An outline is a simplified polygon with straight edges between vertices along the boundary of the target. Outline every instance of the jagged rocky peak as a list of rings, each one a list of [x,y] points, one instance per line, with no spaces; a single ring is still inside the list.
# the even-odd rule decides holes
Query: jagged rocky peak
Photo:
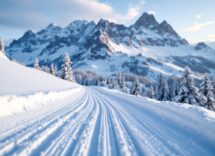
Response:
[[[51,23],[47,26],[47,27],[39,31],[37,34],[41,34],[51,32],[61,31],[59,30],[63,29],[59,26],[55,24]]]
[[[48,29],[61,29],[61,27],[53,23],[51,23],[45,28]]]
[[[195,46],[195,50],[198,50],[196,51],[201,50],[207,48],[207,49],[210,48],[207,44],[203,42],[201,42],[197,43],[197,45]]]
[[[46,27],[48,28],[52,28],[56,26],[52,23],[51,23]]]
[[[102,19],[98,21],[97,26],[99,28],[108,28],[110,26],[114,26],[115,24],[111,22],[107,21],[109,20]]]
[[[179,36],[176,32],[172,27],[171,25],[167,23],[168,22],[164,20],[164,21],[159,24],[158,28],[158,32],[161,34],[167,33],[176,36],[174,37],[179,37]]]
[[[158,26],[159,24],[156,20],[154,16],[154,15],[146,13],[143,13],[141,17],[135,22],[134,26],[137,27],[142,27],[140,26],[150,29],[152,29]]]
[[[25,38],[34,37],[35,35],[32,30],[27,30],[22,37],[23,38]]]
[[[79,28],[83,27],[83,26],[88,24],[89,22],[85,20],[76,20],[72,22],[66,27],[70,29]]]

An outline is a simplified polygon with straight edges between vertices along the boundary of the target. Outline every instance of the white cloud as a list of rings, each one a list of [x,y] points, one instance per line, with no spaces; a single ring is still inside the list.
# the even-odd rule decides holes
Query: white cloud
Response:
[[[1,0],[0,11],[0,26],[4,26],[18,28],[16,27],[27,28],[39,29],[45,26],[51,22],[64,26],[76,19],[85,20],[92,20],[97,21],[102,18],[121,23],[126,23],[136,18],[140,13],[140,9],[144,3],[144,0],[140,1],[140,4],[133,6],[129,6],[127,12],[123,14],[114,9],[110,4],[102,2],[98,0],[39,0],[19,0],[19,2],[12,0]]]
[[[109,19],[110,20],[115,21],[113,22],[117,22],[123,24],[129,23],[128,22],[133,20],[134,19],[138,16],[140,15],[140,11],[139,8],[132,6],[130,6],[127,11],[127,13],[123,15],[123,14],[116,13],[112,13],[115,15],[111,15]]]
[[[187,32],[197,32],[202,30],[211,25],[215,24],[215,21],[207,21],[209,22],[201,23],[195,23],[191,26],[188,27],[184,30]]]
[[[212,35],[208,35],[208,41],[215,41],[215,34],[210,34]]]

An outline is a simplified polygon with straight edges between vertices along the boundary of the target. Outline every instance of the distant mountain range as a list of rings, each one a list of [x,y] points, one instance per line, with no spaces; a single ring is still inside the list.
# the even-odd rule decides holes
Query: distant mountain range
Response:
[[[205,43],[211,47],[211,48],[215,49],[215,41],[208,41]]]
[[[83,21],[75,21],[64,28],[51,24],[45,28],[35,33],[30,30],[26,31],[20,39],[12,41],[10,45],[6,49],[7,55],[12,59],[14,59],[28,66],[32,66],[36,57],[40,60],[41,65],[49,65],[54,62],[59,69],[64,53],[67,52],[73,61],[73,68],[76,70],[88,70],[93,71],[99,74],[103,74],[108,75],[117,72],[121,72],[132,73],[144,76],[148,78],[155,78],[161,73],[165,75],[172,75],[176,76],[181,74],[183,67],[188,66],[194,71],[198,73],[204,73],[215,74],[215,50],[210,47],[203,42],[199,43],[195,46],[193,46],[180,36],[167,21],[157,22],[154,16],[144,12],[142,15],[135,23],[128,27],[102,19],[98,23]]]

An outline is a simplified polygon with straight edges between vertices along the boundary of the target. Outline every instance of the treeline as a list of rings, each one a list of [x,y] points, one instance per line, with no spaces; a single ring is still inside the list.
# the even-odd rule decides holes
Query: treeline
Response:
[[[74,71],[73,73],[72,67],[72,63],[68,54],[65,54],[63,63],[58,73],[56,67],[52,63],[50,67],[44,66],[46,67],[40,67],[38,58],[35,61],[34,68],[50,73],[55,76],[61,77],[61,78],[69,81],[76,82],[82,85],[89,86],[100,86],[107,87],[110,89],[116,89],[122,92],[138,96],[142,96],[163,101],[172,101],[182,103],[186,103],[200,106],[205,107],[211,110],[215,110],[215,97],[214,99],[215,92],[214,87],[212,84],[211,79],[207,76],[202,80],[197,80],[200,85],[196,85],[191,70],[187,66],[184,70],[183,76],[181,78],[171,77],[165,77],[164,75],[160,74],[159,78],[153,83],[149,81],[142,76],[138,76],[133,74],[120,73],[113,74],[109,76],[102,76],[90,71]]]

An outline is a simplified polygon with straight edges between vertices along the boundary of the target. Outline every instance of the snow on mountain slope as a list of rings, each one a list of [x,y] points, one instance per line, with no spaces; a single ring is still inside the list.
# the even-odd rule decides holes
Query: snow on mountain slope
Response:
[[[85,91],[80,94],[75,98],[69,97],[60,101],[50,106],[45,106],[41,109],[23,114],[19,114],[15,116],[0,118],[0,155],[51,155],[55,156],[78,155],[88,156],[107,155],[129,156],[144,155],[157,155],[161,156],[165,155],[208,156],[213,156],[215,152],[215,138],[214,134],[215,128],[215,113],[206,109],[184,104],[179,104],[168,102],[160,102],[155,100],[122,94],[116,91],[111,91],[99,88],[89,88],[85,87]]]
[[[21,95],[30,94],[38,92],[59,91],[73,88],[76,85],[72,83],[68,82],[41,71],[27,67],[24,67],[24,66],[17,63],[9,60],[4,55],[3,57],[0,53],[0,74],[1,72],[0,84],[1,88],[0,89],[0,95]]]
[[[7,57],[0,52],[0,71],[1,75],[0,80],[0,116],[12,115],[16,113],[25,112],[45,105],[50,104],[68,96],[73,96],[81,91],[81,87],[76,84],[63,80],[41,71],[23,66],[15,62],[10,61]]]
[[[76,20],[64,28],[51,24],[40,31],[35,33],[29,30],[19,39],[12,42],[6,49],[8,56],[15,59],[19,62],[26,64],[24,65],[32,66],[36,57],[38,57],[42,65],[49,65],[54,62],[59,67],[62,62],[62,57],[66,51],[71,57],[73,61],[74,67],[77,70],[86,70],[91,69],[92,64],[88,62],[93,62],[97,66],[101,62],[111,60],[120,60],[121,64],[114,62],[118,65],[117,67],[123,72],[129,71],[135,74],[140,74],[134,71],[123,64],[132,64],[137,68],[143,65],[137,64],[133,64],[131,57],[136,57],[137,60],[140,54],[145,58],[149,58],[151,60],[160,62],[160,67],[157,63],[157,68],[164,73],[168,73],[169,69],[162,66],[167,62],[178,69],[188,65],[193,70],[196,72],[214,74],[215,61],[215,51],[212,49],[208,49],[202,48],[197,50],[184,39],[173,29],[171,25],[164,21],[160,23],[156,21],[155,16],[145,13],[142,14],[142,15],[135,23],[128,27],[101,19],[98,23]],[[103,70],[93,68],[94,71],[100,74],[104,74],[105,69],[108,69],[108,73],[116,73],[115,66],[108,66],[115,63],[110,63],[102,64]],[[159,75],[158,70],[150,70],[149,73],[153,73],[153,75]],[[121,56],[126,57],[126,62],[120,59]],[[174,73],[181,74],[176,69]],[[152,77],[145,75],[149,79]],[[146,64],[150,64],[150,62],[145,62]],[[118,53],[122,53],[122,55],[118,55]],[[189,59],[191,55],[193,59]],[[143,70],[141,67],[139,71]]]
[[[206,42],[211,48],[215,49],[215,41],[208,41]]]

